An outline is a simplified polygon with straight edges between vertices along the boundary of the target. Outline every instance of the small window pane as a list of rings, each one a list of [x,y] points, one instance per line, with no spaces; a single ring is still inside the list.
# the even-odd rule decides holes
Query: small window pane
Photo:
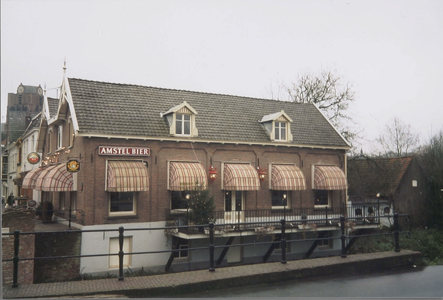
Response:
[[[110,212],[129,212],[133,211],[134,207],[133,206],[133,192],[111,192],[111,199]]]
[[[232,192],[230,191],[226,191],[225,194],[225,211],[232,211]]]
[[[315,205],[328,205],[328,194],[329,194],[328,190],[314,190],[314,195]]]
[[[281,207],[287,206],[287,195],[288,195],[287,191],[282,191],[272,190],[272,206],[276,206]],[[286,197],[283,196],[286,195]]]
[[[280,140],[286,140],[286,129],[282,127],[281,129],[281,133]]]
[[[176,124],[176,134],[182,134],[182,121],[177,119]]]
[[[184,124],[184,133],[182,134],[189,135],[190,135],[190,121],[185,121]]]
[[[190,121],[191,116],[189,115],[183,115],[184,120],[186,121]]]
[[[187,209],[188,205],[187,199],[186,198],[186,194],[190,193],[186,191],[172,191],[171,194],[171,209]]]

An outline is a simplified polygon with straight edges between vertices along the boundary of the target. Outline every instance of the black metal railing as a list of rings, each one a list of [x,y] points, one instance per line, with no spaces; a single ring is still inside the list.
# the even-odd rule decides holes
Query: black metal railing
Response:
[[[313,224],[316,226],[338,226],[340,216],[346,216],[348,220],[356,225],[379,224],[381,215],[378,207],[359,205],[349,206],[331,207],[292,208],[227,211],[214,211],[212,221],[219,226],[221,231],[234,231],[253,230],[263,226],[262,223],[270,223],[269,226],[280,227],[280,220],[284,218],[288,227],[308,226]],[[166,219],[170,221],[166,224],[171,227],[180,226],[193,225],[189,218],[190,214],[188,210],[170,210],[165,210]],[[190,231],[186,227],[178,231],[190,233],[197,232],[190,227]]]
[[[291,243],[341,239],[341,257],[345,258],[347,255],[347,248],[346,241],[355,236],[350,235],[346,235],[347,222],[351,219],[342,215],[337,218],[329,218],[328,220],[337,221],[341,229],[341,237],[332,237],[286,240],[287,220],[283,219],[279,221],[260,222],[260,226],[265,227],[278,224],[281,237],[280,241],[260,242],[223,245],[216,245],[215,231],[225,226],[235,226],[235,223],[225,224],[217,224],[211,223],[202,225],[180,226],[172,226],[179,230],[186,228],[203,228],[207,227],[209,236],[208,245],[202,247],[188,248],[187,251],[209,251],[209,271],[215,271],[214,262],[214,253],[215,249],[245,246],[251,246],[276,244],[280,244],[281,248],[281,263],[286,263],[286,245]],[[51,232],[25,232],[15,231],[12,233],[2,233],[2,236],[14,236],[13,258],[6,259],[2,259],[2,262],[13,262],[13,280],[12,287],[18,287],[18,273],[19,261],[34,260],[63,259],[93,257],[113,256],[117,254],[119,259],[118,276],[119,281],[124,280],[123,271],[124,255],[135,255],[148,254],[169,253],[183,251],[179,249],[164,250],[154,251],[134,252],[124,253],[124,237],[126,232],[135,231],[141,231],[170,230],[171,226],[166,227],[149,228],[134,228],[126,229],[122,227],[115,229],[85,230],[74,230],[62,231],[68,234],[73,233],[112,232],[118,232],[119,244],[119,249],[118,253],[101,253],[85,255],[58,256],[40,257],[19,257],[20,237],[24,235],[32,235],[52,233],[56,233],[61,231]],[[379,217],[392,217],[394,221],[394,231],[389,233],[359,235],[358,237],[364,237],[386,235],[394,235],[394,251],[400,252],[399,235],[405,233],[411,234],[409,231],[399,231],[398,218],[403,217],[409,218],[409,215],[403,215],[393,214]],[[308,219],[300,219],[298,220],[292,220],[293,223],[302,224]],[[309,222],[319,222],[324,223],[325,219],[310,219]],[[247,227],[259,224],[258,222],[246,223],[241,223]]]

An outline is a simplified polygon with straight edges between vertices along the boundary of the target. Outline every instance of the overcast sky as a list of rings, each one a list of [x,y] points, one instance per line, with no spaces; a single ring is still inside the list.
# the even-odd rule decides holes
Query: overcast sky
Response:
[[[424,142],[443,128],[443,100],[441,93],[443,82],[443,1],[404,0],[394,1],[355,0],[303,1],[259,1],[185,1],[98,1],[1,0],[1,82],[2,122],[5,122],[7,93],[15,93],[19,84],[48,86],[48,96],[54,97],[63,76],[63,63],[66,58],[68,76],[83,79],[266,98],[270,98],[280,83],[295,82],[299,75],[309,72],[316,73],[326,69],[336,72],[345,83],[350,82],[357,98],[349,110],[364,138],[363,151],[369,151],[384,125],[395,117],[411,125]]]

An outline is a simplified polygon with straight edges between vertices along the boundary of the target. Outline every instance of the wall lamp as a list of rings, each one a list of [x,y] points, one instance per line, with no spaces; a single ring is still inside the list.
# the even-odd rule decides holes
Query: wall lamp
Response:
[[[267,174],[267,170],[263,168],[257,167],[259,177],[260,181],[262,181],[266,178]]]
[[[218,174],[215,167],[211,166],[209,168],[209,178],[211,181],[215,181],[215,178],[216,180]]]

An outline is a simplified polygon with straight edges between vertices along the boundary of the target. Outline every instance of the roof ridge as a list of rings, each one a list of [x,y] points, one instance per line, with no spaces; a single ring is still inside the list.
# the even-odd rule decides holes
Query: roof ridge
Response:
[[[312,103],[307,103],[288,101],[281,100],[275,99],[261,98],[248,96],[244,96],[229,94],[209,92],[205,92],[189,90],[169,88],[142,85],[138,84],[133,84],[121,83],[111,82],[92,80],[83,79],[79,78],[69,77],[68,80],[72,79],[77,80],[95,83],[99,83],[115,85],[124,86],[141,87],[161,90],[181,92],[184,92],[200,94],[204,94],[220,96],[226,96],[250,99],[270,101],[274,101],[282,103],[291,103],[299,105],[315,105]]]

